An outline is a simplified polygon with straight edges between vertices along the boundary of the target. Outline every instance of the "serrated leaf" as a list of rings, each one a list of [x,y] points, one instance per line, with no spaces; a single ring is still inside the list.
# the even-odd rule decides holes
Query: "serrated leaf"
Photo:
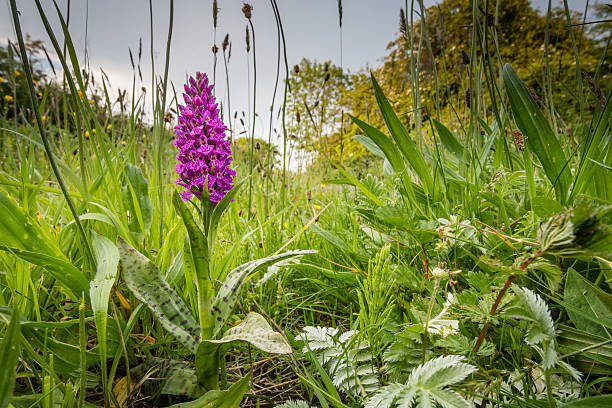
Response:
[[[270,264],[286,259],[298,256],[315,253],[317,251],[307,250],[292,250],[284,253],[250,261],[232,270],[227,276],[219,289],[212,305],[210,313],[212,314],[215,322],[215,326],[213,334],[213,338],[216,336],[229,316],[237,299],[238,294],[247,276],[261,268]]]
[[[136,298],[148,306],[163,326],[167,330],[180,342],[191,351],[195,353],[200,340],[199,338],[200,328],[193,316],[189,313],[189,308],[174,290],[168,284],[155,264],[119,237],[118,244],[124,280]]]

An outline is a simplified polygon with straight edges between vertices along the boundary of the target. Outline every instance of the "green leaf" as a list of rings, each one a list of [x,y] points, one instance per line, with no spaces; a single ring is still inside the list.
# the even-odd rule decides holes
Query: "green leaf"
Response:
[[[415,171],[422,183],[426,193],[433,194],[434,190],[434,182],[430,171],[430,167],[426,162],[421,152],[418,151],[408,132],[394,112],[390,104],[372,73],[371,78],[373,85],[375,96],[384,121],[391,136],[394,140],[405,159],[409,162]]]
[[[564,295],[564,300],[592,317],[593,319],[585,319],[581,316],[572,310],[568,309],[567,312],[570,318],[577,328],[593,334],[600,335],[610,339],[610,334],[605,325],[598,324],[596,321],[600,321],[606,323],[608,328],[612,323],[612,296],[611,295],[594,286],[577,272],[573,268],[569,268],[566,280]]]
[[[135,367],[131,371],[131,375],[138,380],[143,382],[143,390],[146,395],[153,395],[157,393],[173,395],[181,395],[193,397],[198,397],[202,395],[203,390],[199,387],[195,371],[184,362],[175,360],[165,359],[154,357],[150,357],[143,363]]]
[[[118,238],[118,244],[124,280],[136,298],[147,305],[165,328],[180,342],[195,354],[199,341],[200,328],[193,316],[189,312],[189,308],[179,296],[168,284],[155,264],[127,243],[122,238]]]
[[[578,353],[574,358],[578,361],[573,364],[587,373],[609,375],[612,364],[612,345],[609,338],[591,334],[585,331],[564,325],[559,325],[557,333],[557,339],[561,353]],[[594,361],[600,364],[593,364]]]
[[[188,402],[176,404],[169,407],[170,408],[238,408],[245,394],[249,388],[250,375],[248,375],[243,378],[234,384],[227,390],[215,390],[209,391],[201,397],[196,400]]]
[[[66,287],[70,289],[75,299],[88,292],[89,284],[88,279],[79,269],[72,265],[54,241],[47,236],[39,225],[30,219],[22,209],[11,199],[0,192],[0,233],[0,250],[6,251],[26,261],[44,268]]]
[[[284,253],[250,261],[232,270],[226,277],[215,298],[211,308],[211,312],[215,321],[215,326],[213,334],[213,338],[215,337],[229,316],[237,299],[237,296],[247,276],[261,268],[270,264],[286,259],[313,253],[317,251],[307,250],[292,250]]]
[[[382,159],[387,159],[382,149],[369,137],[365,135],[355,135],[353,137],[375,156]],[[352,121],[359,120],[351,116],[351,117],[354,120]]]
[[[220,340],[206,340],[205,342],[216,344],[223,344],[238,340],[248,342],[257,348],[267,353],[280,354],[292,354],[291,346],[287,343],[284,337],[279,333],[273,330],[263,316],[254,312],[250,312],[240,324],[228,330]]]
[[[532,207],[534,212],[540,217],[545,218],[549,218],[556,214],[564,211],[564,207],[559,203],[559,201],[542,196],[537,196],[532,199]]]
[[[571,174],[565,154],[550,125],[529,93],[525,85],[510,65],[506,64],[503,68],[503,79],[514,116],[517,125],[525,137],[529,149],[535,153],[543,167],[546,175],[553,185],[558,199],[563,203],[567,201],[571,180]]]
[[[209,259],[207,238],[206,238],[194,220],[193,215],[180,196],[177,190],[173,191],[172,201],[176,210],[181,217],[189,235],[189,242],[193,264],[195,268],[197,278],[202,279],[209,279],[208,272]]]
[[[205,340],[201,342],[196,353],[196,371],[199,383],[205,385],[210,383],[210,379],[218,377],[219,353],[219,349],[221,345],[235,341],[245,341],[265,352],[277,354],[288,354],[292,353],[291,347],[280,333],[274,331],[263,317],[259,313],[250,312],[240,324],[228,330],[222,338],[218,340]]]
[[[463,159],[463,153],[464,149],[463,146],[451,131],[445,126],[440,122],[434,118],[432,118],[433,123],[439,136],[442,143],[447,150],[459,159]]]
[[[581,142],[583,149],[580,158],[580,163],[577,170],[571,194],[572,198],[587,190],[593,191],[593,177],[599,163],[604,161],[607,155],[609,156],[610,145],[612,144],[612,133],[609,132],[609,123],[612,112],[612,95],[609,95],[604,109],[601,113],[597,120],[597,124],[593,132],[589,133],[586,138],[582,138]],[[609,184],[610,177],[602,176],[606,173],[602,173],[601,181],[605,182],[607,179]]]
[[[148,193],[148,182],[144,177],[140,169],[132,164],[128,164],[124,169],[126,177],[121,188],[122,198],[126,209],[130,211],[132,218],[129,222],[129,229],[133,232],[147,233],[150,229],[153,217],[153,208]]]
[[[602,396],[590,397],[572,401],[564,404],[559,407],[561,408],[609,408],[612,404],[612,395],[604,395]]]
[[[210,222],[210,229],[208,235],[209,239],[214,240],[217,227],[220,223],[223,213],[231,203],[242,185],[248,178],[243,180],[239,183],[234,186],[223,198],[220,202],[215,205],[212,212]]]
[[[6,408],[9,404],[10,397],[12,396],[16,379],[16,373],[15,369],[19,355],[20,330],[19,323],[19,311],[15,308],[12,313],[11,318],[3,339],[0,345],[0,373],[3,373],[0,376],[0,408]]]
[[[115,281],[119,259],[119,252],[116,246],[108,239],[91,231],[91,242],[97,267],[94,278],[90,283],[90,299],[95,321],[99,347],[100,359],[102,370],[103,381],[106,381],[107,338],[107,321],[109,296]]]

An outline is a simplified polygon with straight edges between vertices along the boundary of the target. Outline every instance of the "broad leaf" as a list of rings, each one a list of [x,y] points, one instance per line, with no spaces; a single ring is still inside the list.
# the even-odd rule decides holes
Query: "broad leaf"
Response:
[[[426,193],[433,194],[434,190],[434,181],[430,172],[430,167],[426,162],[421,152],[418,151],[416,146],[406,129],[397,116],[394,111],[375,78],[374,75],[371,75],[375,96],[382,116],[391,136],[394,140],[405,159],[409,162],[422,182]]]
[[[165,328],[180,342],[195,354],[199,341],[200,327],[190,313],[188,307],[175,291],[170,287],[155,264],[128,244],[122,238],[118,238],[118,243],[124,280],[136,298],[147,305]]]
[[[601,396],[590,397],[572,401],[564,404],[559,407],[561,408],[608,408],[612,406],[612,395],[603,395]]]
[[[95,321],[99,347],[100,359],[102,367],[103,382],[106,378],[107,338],[107,314],[109,298],[110,293],[115,281],[119,259],[119,252],[116,246],[108,239],[91,231],[91,242],[96,262],[97,268],[94,278],[90,283],[90,299]]]
[[[183,201],[176,189],[173,193],[172,200],[174,206],[176,210],[181,217],[188,233],[189,239],[190,250],[193,261],[193,265],[195,269],[197,277],[201,279],[209,279],[208,272],[209,257],[207,240],[195,221],[192,213]]]
[[[462,145],[452,132],[449,129],[436,119],[432,119],[434,125],[442,143],[447,150],[459,159],[463,159],[463,153],[464,149]]]
[[[577,272],[573,268],[569,268],[566,280],[564,296],[564,300],[592,317],[593,319],[584,319],[582,316],[570,309],[567,310],[568,315],[576,327],[587,332],[609,338],[611,337],[609,331],[606,326],[596,323],[598,321],[609,322],[608,327],[612,324],[612,295],[609,294],[594,286]]]
[[[257,348],[268,353],[279,354],[288,354],[292,353],[291,347],[280,333],[274,331],[262,315],[251,311],[240,324],[228,330],[220,340],[206,340],[205,342],[216,344],[221,344],[239,340],[248,342]]]
[[[131,375],[139,381],[143,381],[142,385],[146,394],[149,395],[156,393],[175,395],[181,395],[193,397],[199,397],[203,391],[198,385],[195,371],[184,362],[154,357],[150,357],[144,362],[131,370]]]
[[[554,187],[558,198],[563,204],[567,201],[571,180],[571,174],[565,154],[550,125],[529,93],[527,88],[510,65],[506,64],[503,68],[503,80],[517,125],[525,137],[529,149],[535,153],[543,167],[546,175]]]
[[[249,388],[250,375],[248,375],[243,378],[234,384],[227,390],[215,390],[209,391],[201,397],[196,400],[188,402],[176,404],[169,407],[170,408],[238,408],[245,394]]]
[[[298,256],[315,253],[317,251],[307,250],[294,250],[283,253],[255,260],[246,263],[232,270],[227,276],[218,291],[211,308],[211,312],[215,321],[215,326],[212,338],[215,337],[229,316],[236,302],[241,287],[248,275],[267,265],[286,259]]]

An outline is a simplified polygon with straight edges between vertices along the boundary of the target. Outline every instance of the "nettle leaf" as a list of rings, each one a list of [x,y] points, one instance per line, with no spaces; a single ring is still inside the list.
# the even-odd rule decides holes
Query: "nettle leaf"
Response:
[[[295,250],[255,260],[246,263],[232,270],[227,276],[218,291],[211,308],[211,312],[215,321],[215,328],[213,333],[213,337],[217,335],[223,325],[228,318],[235,303],[239,292],[247,276],[263,267],[286,259],[309,254],[316,253],[316,251],[310,250]]]
[[[147,305],[159,320],[162,325],[180,342],[195,354],[199,341],[200,328],[193,316],[189,313],[189,308],[179,296],[164,279],[161,273],[154,263],[140,253],[121,238],[118,238],[118,243],[124,279],[135,297]]]
[[[169,408],[200,408],[204,407],[209,408],[238,408],[245,394],[249,388],[250,375],[248,375],[243,378],[234,384],[227,390],[213,390],[208,392],[196,400],[184,403],[181,403],[170,406]]]

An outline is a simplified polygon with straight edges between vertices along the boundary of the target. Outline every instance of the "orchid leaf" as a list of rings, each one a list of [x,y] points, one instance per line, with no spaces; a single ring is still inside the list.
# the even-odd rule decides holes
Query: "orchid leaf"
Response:
[[[189,313],[189,308],[174,290],[168,284],[155,264],[119,237],[118,242],[124,280],[136,298],[147,305],[159,320],[163,327],[171,333],[177,340],[195,354],[199,340],[200,328],[193,316]]]
[[[285,259],[313,253],[317,251],[307,250],[294,250],[283,253],[255,260],[246,263],[234,269],[227,275],[216,296],[212,305],[211,312],[215,321],[215,325],[213,337],[215,337],[229,316],[237,299],[237,296],[247,276],[261,268],[268,265]]]

